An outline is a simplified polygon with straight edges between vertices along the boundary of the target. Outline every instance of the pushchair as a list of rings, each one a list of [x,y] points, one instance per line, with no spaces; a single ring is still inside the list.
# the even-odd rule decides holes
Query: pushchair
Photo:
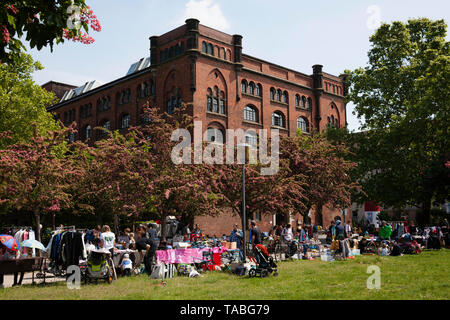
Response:
[[[298,242],[294,240],[288,243],[288,249],[285,256],[288,260],[288,258],[292,258],[294,255],[298,254]]]
[[[106,250],[92,250],[88,256],[87,264],[84,271],[84,280],[85,284],[89,283],[93,281],[104,280],[110,284],[112,283],[116,276],[115,271],[113,267],[113,262],[111,258],[111,253]]]
[[[264,245],[259,244],[254,246],[253,253],[256,259],[257,263],[258,263],[256,267],[249,270],[249,277],[255,277],[259,275],[261,278],[268,277],[272,272],[274,276],[278,275],[277,269],[277,265],[274,263],[273,258],[269,256],[267,249]]]

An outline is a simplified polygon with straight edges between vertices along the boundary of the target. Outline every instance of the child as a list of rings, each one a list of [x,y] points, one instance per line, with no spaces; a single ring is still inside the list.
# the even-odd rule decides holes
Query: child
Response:
[[[379,255],[383,256],[387,256],[388,255],[388,251],[387,246],[385,243],[382,243],[381,248],[379,248]]]
[[[136,242],[134,237],[134,233],[129,233],[129,240],[130,238],[129,242],[130,240],[129,244],[129,248],[133,248]]]
[[[129,259],[129,254],[125,254],[122,260],[121,266],[122,270],[124,276],[129,276],[131,275],[131,271],[133,267],[133,264],[130,258]]]

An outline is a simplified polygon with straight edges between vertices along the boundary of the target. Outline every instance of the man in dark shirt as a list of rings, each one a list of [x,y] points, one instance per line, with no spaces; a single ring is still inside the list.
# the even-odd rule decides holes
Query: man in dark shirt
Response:
[[[254,246],[262,243],[261,232],[259,228],[259,227],[256,226],[256,222],[254,220],[252,221],[251,222],[251,229],[252,243]]]
[[[342,225],[341,221],[339,220],[337,220],[336,223],[335,231],[336,235],[336,240],[344,240],[346,238],[346,234],[345,229]]]
[[[148,236],[148,238],[152,240],[156,240],[157,238],[157,231],[155,230],[153,225],[151,224],[148,225],[149,228],[147,232]]]
[[[147,231],[145,226],[141,226],[139,230],[139,238],[136,242],[136,248],[139,252],[141,256],[141,262],[143,259],[147,274],[151,275],[152,269],[152,264],[154,256],[156,252],[156,245],[155,241],[146,237],[146,235]],[[144,257],[142,251],[145,250],[146,252]]]

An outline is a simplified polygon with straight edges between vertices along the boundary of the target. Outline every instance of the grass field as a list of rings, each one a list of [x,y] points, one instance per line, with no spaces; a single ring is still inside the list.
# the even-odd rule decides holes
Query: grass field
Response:
[[[21,287],[0,290],[0,300],[33,299],[49,299],[54,300],[69,299],[86,300],[95,299],[174,300],[178,299],[197,300],[215,300],[256,299],[261,300],[343,299],[347,300],[360,299],[399,299],[403,300],[418,299],[450,299],[450,250],[437,251],[426,251],[419,255],[396,257],[360,256],[353,260],[335,262],[309,261],[287,261],[279,264],[279,277],[257,278],[238,277],[224,272],[210,272],[199,278],[191,278],[177,277],[167,280],[167,286],[161,286],[159,281],[150,279],[144,275],[128,278],[120,278],[111,285],[101,283],[83,286],[78,290],[69,290],[64,283]],[[366,273],[369,265],[378,265],[381,270],[381,289],[368,290],[365,283],[370,275]]]

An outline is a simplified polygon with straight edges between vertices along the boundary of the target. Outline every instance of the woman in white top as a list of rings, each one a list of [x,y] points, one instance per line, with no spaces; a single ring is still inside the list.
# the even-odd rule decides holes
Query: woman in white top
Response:
[[[113,256],[114,253],[115,239],[116,238],[114,233],[112,233],[110,228],[108,225],[104,225],[102,229],[102,232],[100,236],[100,247],[101,247],[110,251],[112,256]]]
[[[289,242],[293,240],[293,235],[292,228],[290,224],[287,224],[285,229],[284,232],[283,237],[284,235],[284,240],[287,242]]]

